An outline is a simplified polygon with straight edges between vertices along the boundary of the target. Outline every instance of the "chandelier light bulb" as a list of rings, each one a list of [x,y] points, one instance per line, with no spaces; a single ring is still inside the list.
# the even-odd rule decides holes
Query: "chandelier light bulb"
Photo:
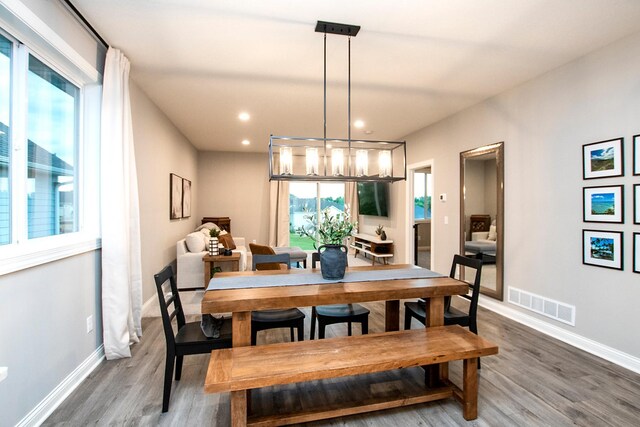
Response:
[[[292,147],[280,147],[280,175],[292,175],[292,171],[293,167],[292,162],[293,158],[292,157]]]
[[[334,176],[344,176],[344,150],[340,148],[336,148],[331,150],[332,174]]]
[[[367,150],[361,149],[356,151],[356,176],[360,177],[368,175],[368,154]]]
[[[318,148],[306,148],[306,175],[318,175]]]

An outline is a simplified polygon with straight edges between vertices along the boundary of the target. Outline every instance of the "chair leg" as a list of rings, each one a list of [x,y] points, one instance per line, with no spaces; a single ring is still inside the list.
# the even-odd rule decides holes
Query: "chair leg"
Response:
[[[364,317],[361,323],[361,332],[363,335],[368,334],[368,316],[367,316],[365,317]]]
[[[317,319],[316,308],[314,305],[312,308],[311,317],[310,336],[310,340],[314,340],[315,334],[316,321]]]
[[[297,330],[298,328],[298,341],[304,341],[304,320],[301,320],[298,325]]]
[[[295,341],[294,332],[294,327],[290,327],[290,341],[293,342]]]
[[[251,345],[254,346],[257,344],[257,329],[254,327],[252,327],[251,334]]]
[[[405,306],[405,314],[404,329],[407,330],[411,329],[411,322],[412,318],[408,309]]]
[[[166,357],[165,368],[164,388],[163,393],[163,397],[162,412],[164,413],[168,411],[170,397],[171,391],[172,381],[174,366],[175,355],[173,351],[167,351]]]
[[[181,355],[176,357],[175,376],[175,380],[178,381],[181,379],[181,374],[183,363],[183,357],[185,357]]]
[[[320,339],[324,339],[325,337],[325,329],[326,325],[319,319],[318,320],[318,338]]]
[[[352,336],[352,322],[348,322],[348,336]]]

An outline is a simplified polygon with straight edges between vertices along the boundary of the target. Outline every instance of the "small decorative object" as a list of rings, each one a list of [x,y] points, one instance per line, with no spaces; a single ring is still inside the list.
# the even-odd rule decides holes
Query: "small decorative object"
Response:
[[[182,218],[183,211],[182,210],[182,197],[183,187],[182,178],[175,174],[171,173],[170,176],[170,219],[178,219]]]
[[[614,139],[593,143],[583,145],[583,179],[591,179],[609,177],[624,176],[623,138]]]
[[[380,240],[384,241],[387,237],[382,225],[378,225],[375,232],[380,238]]]
[[[225,248],[223,254],[225,256],[231,256],[232,254],[232,250],[228,248]]]
[[[640,135],[636,135],[632,137],[634,142],[633,149],[633,155],[634,161],[633,174],[636,175],[640,175]]]
[[[640,233],[633,233],[634,242],[633,245],[634,260],[633,263],[633,272],[638,273],[640,273]]]
[[[182,183],[182,218],[189,218],[191,215],[191,181],[183,178]]]
[[[209,251],[209,255],[211,256],[215,256],[219,255],[219,241],[218,237],[220,233],[220,230],[215,228],[210,229]]]
[[[634,187],[634,224],[640,224],[640,184],[635,184]]]
[[[315,214],[305,215],[305,219],[310,223],[309,227],[301,226],[296,230],[299,235],[308,237],[322,244],[318,249],[320,260],[322,275],[324,279],[331,280],[343,279],[347,265],[347,248],[344,244],[346,238],[352,234],[356,224],[350,222],[350,213],[348,208],[345,212],[331,213],[336,209],[331,207],[323,210],[318,219]]]
[[[623,185],[609,186],[587,187],[583,187],[583,221],[588,222],[597,222],[620,223],[624,223],[624,205],[623,201],[624,189]]]
[[[622,249],[623,241],[623,232],[618,232],[595,230],[583,230],[583,262],[584,264],[620,270],[623,270],[623,253]]]

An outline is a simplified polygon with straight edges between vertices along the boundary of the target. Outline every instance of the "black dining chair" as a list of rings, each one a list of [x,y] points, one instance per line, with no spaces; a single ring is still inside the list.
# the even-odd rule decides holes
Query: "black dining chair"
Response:
[[[315,333],[316,319],[318,323],[318,339],[325,339],[325,330],[327,325],[342,323],[348,323],[348,336],[352,336],[352,323],[360,323],[362,334],[368,334],[368,318],[370,311],[364,307],[358,304],[335,304],[331,305],[316,306],[312,307],[310,337],[312,341],[315,337]],[[316,268],[319,257],[319,253],[315,252],[311,254],[312,256],[312,268]]]
[[[184,355],[203,354],[209,353],[213,350],[232,347],[231,319],[225,319],[222,324],[219,338],[207,338],[202,331],[200,322],[186,322],[172,266],[168,265],[160,272],[154,275],[159,301],[160,309],[166,341],[166,355],[162,413],[168,411],[175,362],[175,380],[180,381]],[[175,317],[178,331],[174,333],[172,321]],[[162,287],[169,281],[169,287],[166,293]]]
[[[304,322],[305,314],[297,308],[291,308],[289,309],[261,310],[252,312],[251,327],[251,341],[252,345],[256,345],[258,332],[264,330],[280,328],[290,328],[290,333],[291,341],[294,342],[294,329],[297,329],[298,341],[304,341]],[[262,270],[280,270],[280,264],[286,264],[286,269],[290,269],[290,255],[286,253],[284,254],[252,254],[252,270],[255,271],[262,266]]]
[[[477,335],[477,310],[479,295],[482,265],[482,260],[478,259],[465,257],[460,255],[454,255],[449,277],[455,278],[457,267],[463,268],[465,267],[475,270],[475,278],[472,284],[470,282],[471,295],[459,295],[470,301],[468,311],[465,312],[455,308],[451,305],[451,296],[445,298],[444,317],[444,325],[458,325],[469,328],[469,330]],[[423,299],[416,302],[405,302],[405,315],[404,330],[411,329],[411,321],[413,317],[424,325],[426,322],[426,305]],[[480,368],[480,361],[478,358],[478,368]]]

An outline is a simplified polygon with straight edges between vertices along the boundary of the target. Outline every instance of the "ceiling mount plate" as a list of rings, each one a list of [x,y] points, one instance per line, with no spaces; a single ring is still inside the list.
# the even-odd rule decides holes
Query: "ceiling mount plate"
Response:
[[[335,23],[323,21],[318,21],[315,30],[316,32],[333,34],[349,36],[355,37],[359,31],[361,27],[359,26],[347,24]]]

